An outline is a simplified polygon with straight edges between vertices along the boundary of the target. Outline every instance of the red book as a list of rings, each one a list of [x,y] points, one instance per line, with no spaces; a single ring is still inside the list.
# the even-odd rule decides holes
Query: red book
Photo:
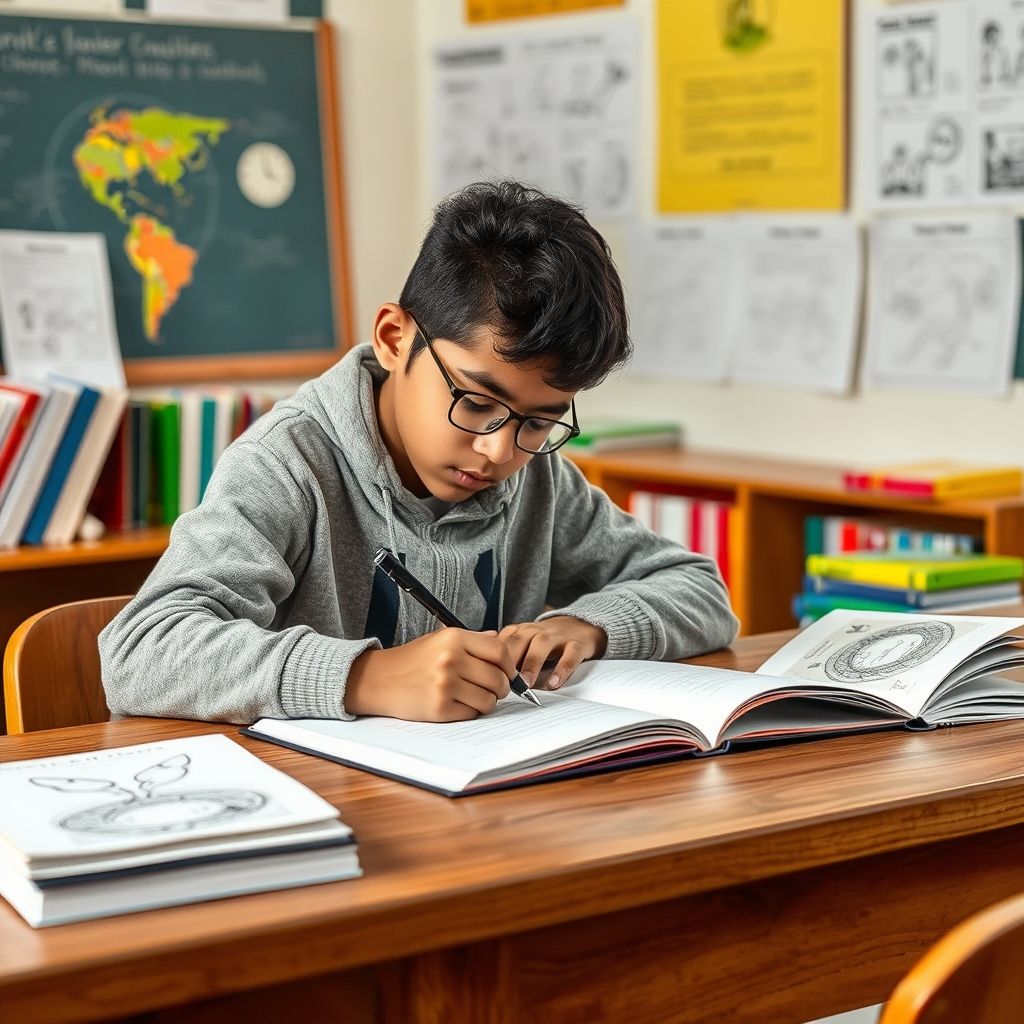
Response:
[[[840,533],[840,552],[854,552],[860,550],[858,539],[858,530],[857,523],[843,520],[841,524]]]
[[[717,516],[717,523],[718,545],[717,543],[719,569],[726,585],[730,583],[729,531],[731,507],[725,503],[719,503],[716,510]]]
[[[20,399],[21,407],[15,418],[7,435],[0,443],[0,493],[4,490],[6,484],[10,479],[29,439],[34,421],[42,399],[42,393],[36,389],[5,379],[0,379],[0,389],[11,394]]]
[[[121,530],[129,527],[131,518],[129,480],[131,451],[130,440],[129,416],[126,412],[122,419],[100,474],[89,504],[89,511],[104,523],[109,530]]]

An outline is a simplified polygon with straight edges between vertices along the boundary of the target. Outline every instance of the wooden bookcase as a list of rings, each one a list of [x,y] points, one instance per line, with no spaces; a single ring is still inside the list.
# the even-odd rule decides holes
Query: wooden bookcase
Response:
[[[731,597],[745,635],[795,627],[791,611],[792,598],[802,587],[805,518],[812,515],[840,515],[930,531],[965,533],[981,536],[986,553],[1024,556],[1024,497],[936,503],[850,493],[841,486],[842,467],[681,449],[640,449],[597,456],[571,455],[591,483],[604,489],[615,502],[625,508],[631,491],[653,486],[683,495],[729,502],[734,506],[730,516]]]

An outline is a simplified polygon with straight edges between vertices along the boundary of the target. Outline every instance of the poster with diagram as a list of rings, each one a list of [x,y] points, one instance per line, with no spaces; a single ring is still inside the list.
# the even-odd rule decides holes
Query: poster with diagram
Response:
[[[971,89],[966,41],[968,13],[965,3],[949,2],[874,9],[864,23],[860,39],[862,97],[861,172],[868,206],[927,206],[964,204],[973,190],[969,140]]]
[[[873,209],[1004,204],[1024,198],[1024,0],[948,0],[944,2],[869,9],[862,24],[859,106],[862,110],[860,160],[863,205]]]
[[[634,377],[686,379],[708,382],[724,382],[730,361],[734,316],[738,298],[736,268],[739,256],[735,220],[730,217],[666,218],[650,223],[636,225],[631,235],[627,298],[634,349],[631,372]]]
[[[954,392],[1001,397],[1009,393],[1016,344],[1021,286],[1021,244],[1016,218],[1009,212],[989,211],[961,216],[897,217],[879,218],[870,224],[869,313],[864,369],[864,385],[874,387]]]
[[[483,38],[476,35],[436,47],[433,64],[436,125],[433,160],[435,196],[440,197],[476,180],[512,177],[582,205],[592,218],[621,217],[634,206],[637,144],[638,100],[635,26],[632,19],[615,17],[578,28],[504,34]]]
[[[776,385],[834,394],[846,394],[852,389],[862,282],[861,234],[855,220],[845,215],[812,215],[780,217],[767,215],[738,217],[740,291],[733,348],[732,379],[739,382]]]

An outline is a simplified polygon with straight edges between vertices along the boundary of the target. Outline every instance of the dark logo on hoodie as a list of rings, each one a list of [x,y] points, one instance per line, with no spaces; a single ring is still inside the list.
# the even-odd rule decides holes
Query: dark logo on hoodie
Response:
[[[394,646],[400,607],[400,591],[382,570],[377,569],[374,573],[369,607],[363,637],[376,637],[384,648],[388,649]],[[500,567],[496,572],[494,552],[489,549],[479,554],[473,574],[473,578],[485,602],[484,622],[478,627],[482,631],[499,629],[498,619],[501,579]],[[404,565],[407,558],[403,552],[396,555]]]

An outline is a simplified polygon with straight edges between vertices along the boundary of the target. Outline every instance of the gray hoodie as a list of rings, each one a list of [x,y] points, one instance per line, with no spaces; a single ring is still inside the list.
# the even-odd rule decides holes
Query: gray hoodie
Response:
[[[402,484],[377,428],[373,384],[386,376],[369,345],[362,345],[267,414],[224,451],[200,506],[178,518],[168,548],[134,599],[100,634],[99,643],[106,699],[113,713],[248,722],[264,717],[350,718],[343,707],[347,675],[354,660],[367,649],[401,644],[438,628],[428,613],[373,569],[372,555],[382,544],[401,555],[411,570],[471,628],[488,629],[556,614],[571,614],[607,631],[606,658],[677,659],[727,645],[738,628],[714,562],[658,537],[618,508],[561,455],[536,457],[509,479],[452,507],[439,518]]]

